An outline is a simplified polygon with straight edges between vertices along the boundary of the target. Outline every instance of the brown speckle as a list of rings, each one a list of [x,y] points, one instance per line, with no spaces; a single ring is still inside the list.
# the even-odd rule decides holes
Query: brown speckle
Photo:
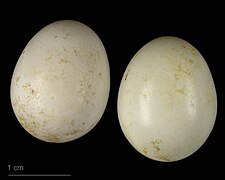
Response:
[[[73,47],[73,51],[76,56],[78,55],[78,49],[77,51],[75,47]]]
[[[37,113],[40,114],[40,115],[45,113],[44,112],[43,110]]]
[[[71,135],[81,132],[80,130],[73,130],[71,133]]]
[[[175,69],[177,73],[181,74],[190,75],[191,73],[187,71],[180,65],[178,65],[178,67],[177,65]]]
[[[148,148],[144,147],[141,149],[144,154],[147,155],[147,149]]]
[[[64,47],[63,46],[63,51],[66,52],[67,52],[66,48]]]
[[[34,121],[31,122],[31,123],[33,127],[36,127],[37,125],[38,124]]]
[[[91,84],[83,80],[84,81],[80,81],[80,87],[78,93],[80,97],[82,103],[83,102],[84,102],[88,104],[90,101],[89,99],[91,94],[94,95],[91,93],[96,93],[92,91],[92,87]]]
[[[58,72],[58,74],[53,75],[54,78],[58,80],[59,79],[65,79],[66,77],[65,73],[63,72],[65,71],[60,71],[62,72]]]
[[[192,54],[195,55],[197,54],[197,50],[194,48],[192,48],[191,51]]]
[[[91,69],[89,70],[88,71],[88,72],[93,73],[95,72]]]
[[[46,58],[45,57],[45,61],[47,61],[51,59],[51,56],[50,56]]]
[[[33,89],[29,89],[31,90],[31,94],[34,96],[37,96],[38,93],[37,90]]]
[[[160,139],[156,139],[158,140],[150,141],[150,143],[151,145],[156,152],[160,151],[160,149],[159,145],[161,144],[161,140]]]
[[[71,62],[67,59],[60,59],[59,64],[61,64],[65,63],[66,64]]]
[[[215,97],[213,93],[209,91],[208,90],[207,97],[207,102],[210,104],[214,102],[215,101]]]
[[[59,36],[55,35],[54,38],[57,38]]]
[[[157,158],[165,162],[169,162],[172,161],[168,158],[164,156],[157,156]]]
[[[31,84],[27,83],[26,84],[22,86],[25,90],[29,92],[30,95],[35,96],[37,97],[38,93],[38,90],[33,88],[32,86],[31,88]],[[29,95],[28,96],[29,98]]]
[[[65,40],[72,34],[66,33],[65,34],[63,37],[64,40],[65,38]]]
[[[27,118],[25,118],[23,114],[22,114],[18,116],[19,121],[21,124],[27,131],[33,135],[36,135],[35,129],[37,128],[36,125],[37,124],[33,121],[34,122],[29,122]]]
[[[187,61],[191,64],[193,64],[194,63],[192,59],[190,59]]]
[[[48,134],[43,136],[44,139],[46,139],[46,141],[51,142],[60,142],[60,140],[57,135],[51,134],[50,133]]]
[[[100,58],[100,53],[98,49],[97,53],[97,57]]]
[[[78,130],[73,130],[73,131],[66,133],[65,133],[62,135],[69,136],[73,135],[82,131]]]
[[[179,75],[178,74],[174,74],[174,78],[177,80],[179,80]]]
[[[19,76],[17,77],[16,78],[16,83],[18,83],[21,77]]]
[[[94,97],[96,93],[93,91],[92,90],[92,94]]]
[[[18,63],[22,63],[24,58],[23,54],[19,59]]]
[[[22,114],[18,116],[19,122],[24,126],[26,126],[26,120],[24,116],[22,115],[24,114]]]
[[[102,78],[102,73],[100,71],[98,75],[101,80]]]
[[[21,87],[25,88],[23,89],[29,89],[31,85],[28,83],[27,83]]]
[[[125,77],[124,81],[125,80],[126,81],[129,73],[130,69],[129,69],[126,74]]]
[[[73,34],[67,33],[66,34],[67,37],[72,35]]]
[[[183,87],[182,88],[178,88],[177,87],[176,92],[180,94],[185,94],[185,88]]]

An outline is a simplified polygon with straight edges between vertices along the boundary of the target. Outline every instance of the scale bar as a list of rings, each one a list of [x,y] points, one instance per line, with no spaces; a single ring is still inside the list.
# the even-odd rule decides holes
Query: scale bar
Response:
[[[41,177],[46,176],[59,176],[63,177],[68,176],[73,176],[70,174],[8,174],[8,176],[43,176]]]

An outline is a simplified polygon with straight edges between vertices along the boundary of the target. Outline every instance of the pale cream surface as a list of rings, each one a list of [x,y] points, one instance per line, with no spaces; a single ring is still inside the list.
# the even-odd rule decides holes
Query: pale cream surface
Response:
[[[120,86],[118,98],[118,114],[121,127],[126,137],[136,150],[149,158],[160,161],[176,161],[184,158],[190,155],[200,148],[209,136],[215,122],[217,109],[217,98],[214,83],[209,69],[202,55],[189,43],[179,38],[167,36],[155,39],[147,44],[137,52],[130,62],[125,72]]]
[[[61,20],[53,23],[45,27],[36,34],[29,42],[22,53],[16,65],[13,75],[11,85],[11,98],[12,106],[18,120],[24,128],[31,134],[37,138],[49,142],[67,142],[78,138],[84,135],[92,129],[98,122],[103,114],[108,100],[110,84],[110,73],[107,55],[104,47],[99,37],[87,26],[79,22],[70,20]]]

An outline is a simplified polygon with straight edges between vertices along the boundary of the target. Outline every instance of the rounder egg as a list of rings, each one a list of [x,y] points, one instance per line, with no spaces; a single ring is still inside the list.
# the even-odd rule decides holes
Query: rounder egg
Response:
[[[215,122],[217,110],[217,97],[214,82],[210,71],[206,62],[203,57],[194,46],[182,39],[170,36],[165,36],[154,39],[142,47],[131,60],[125,71],[120,85],[117,104],[119,121],[120,125],[125,136],[132,146],[141,154],[149,158],[157,161],[168,162],[180,160],[189,156],[199,149],[207,139],[211,132]]]
[[[104,112],[108,100],[110,84],[110,73],[108,60],[105,48],[101,40],[93,30],[84,24],[77,21],[69,20],[62,20],[51,23],[42,29],[29,41],[19,58],[14,70],[11,82],[11,88],[10,93],[13,110],[18,120],[25,130],[29,132],[32,136],[44,141],[49,142],[59,143],[71,141],[81,137],[90,131],[100,120]]]

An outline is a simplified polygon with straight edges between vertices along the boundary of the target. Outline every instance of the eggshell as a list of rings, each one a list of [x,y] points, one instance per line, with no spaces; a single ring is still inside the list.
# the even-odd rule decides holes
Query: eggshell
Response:
[[[105,110],[109,94],[110,82],[110,74],[107,54],[102,42],[95,32],[85,25],[79,22],[71,20],[62,20],[51,23],[39,31],[29,42],[23,51],[15,67],[11,83],[11,103],[16,116],[21,125],[32,135],[37,138],[44,141],[58,143],[72,141],[84,135],[92,129],[98,122],[101,118]]]
[[[202,55],[197,50],[197,49],[187,42],[177,37],[166,36],[152,40],[139,50],[130,62],[124,74],[120,85],[118,99],[118,112],[119,120],[123,133],[134,148],[142,154],[147,157],[154,160],[166,162],[180,160],[187,157],[200,148],[207,139],[214,125],[217,111],[217,97],[213,79],[210,71]]]

